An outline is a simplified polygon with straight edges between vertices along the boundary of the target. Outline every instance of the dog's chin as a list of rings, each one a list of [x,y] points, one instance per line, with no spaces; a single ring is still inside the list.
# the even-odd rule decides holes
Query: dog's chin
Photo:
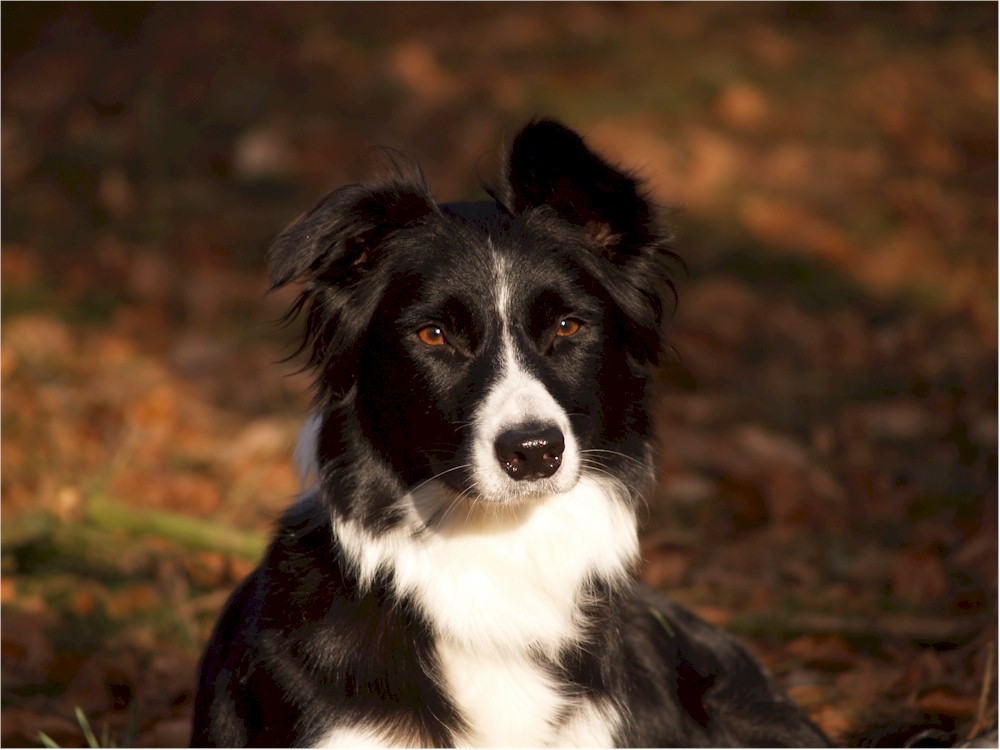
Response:
[[[433,487],[435,493],[444,493],[450,501],[458,499],[490,505],[508,505],[535,501],[541,498],[563,494],[574,489],[581,479],[581,467],[578,461],[568,461],[551,477],[532,480],[516,480],[509,477],[497,467],[484,470],[473,465],[454,468],[432,465],[433,478],[416,483],[410,492],[415,492],[423,486]]]
[[[513,505],[537,502],[545,498],[570,492],[576,487],[580,479],[580,472],[577,467],[564,466],[551,477],[532,480],[514,480],[497,472],[484,476],[481,472],[474,477],[468,495],[476,501],[488,505]]]
[[[579,477],[569,480],[558,481],[555,477],[547,479],[528,481],[512,481],[501,483],[497,486],[493,486],[478,488],[473,494],[473,500],[488,505],[509,505],[530,504],[544,501],[545,498],[563,494],[572,490],[578,483]]]
[[[516,516],[546,502],[550,498],[568,493],[578,486],[581,477],[579,472],[566,471],[544,479],[519,481],[502,478],[486,483],[481,482],[469,477],[464,481],[451,475],[446,475],[419,485],[409,493],[413,506],[426,524],[432,526],[443,524],[451,525],[456,519],[479,517],[499,519],[506,516]]]

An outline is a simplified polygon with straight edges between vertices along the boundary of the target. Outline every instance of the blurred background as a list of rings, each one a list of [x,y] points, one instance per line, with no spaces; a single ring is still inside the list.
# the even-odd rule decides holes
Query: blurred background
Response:
[[[309,377],[286,361],[294,333],[275,325],[295,291],[267,296],[263,253],[273,235],[327,190],[370,173],[374,147],[391,146],[419,160],[439,200],[482,197],[500,146],[526,118],[554,115],[584,133],[595,148],[646,177],[653,195],[670,213],[688,272],[677,279],[680,302],[669,332],[677,357],[663,374],[661,480],[643,516],[644,578],[745,641],[824,729],[845,741],[893,724],[931,726],[959,741],[996,722],[997,438],[997,5],[993,4],[56,4],[4,2],[2,19],[2,745],[37,744],[39,731],[65,746],[83,743],[87,726],[104,745],[185,745],[197,659],[226,596],[258,560],[273,520],[299,488],[289,455],[309,404]]]

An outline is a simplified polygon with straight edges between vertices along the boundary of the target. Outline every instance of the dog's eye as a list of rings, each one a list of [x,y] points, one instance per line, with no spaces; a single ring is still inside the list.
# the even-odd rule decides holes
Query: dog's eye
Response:
[[[428,325],[418,331],[417,335],[421,342],[429,346],[440,346],[445,344],[446,342],[443,330],[439,326],[433,325]]]
[[[569,337],[578,333],[581,328],[580,322],[571,318],[566,318],[559,321],[556,331],[556,335],[560,337]]]

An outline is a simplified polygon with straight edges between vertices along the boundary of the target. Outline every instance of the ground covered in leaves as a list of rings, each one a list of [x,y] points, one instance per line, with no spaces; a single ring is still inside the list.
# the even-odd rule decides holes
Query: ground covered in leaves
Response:
[[[275,232],[326,189],[365,175],[375,145],[417,156],[442,200],[481,195],[480,178],[492,175],[499,141],[531,115],[556,115],[584,132],[597,147],[648,177],[655,198],[670,207],[688,272],[678,276],[679,304],[670,332],[676,355],[662,377],[661,480],[644,517],[645,579],[744,639],[823,728],[846,743],[883,725],[934,726],[959,741],[996,722],[997,422],[997,14],[996,5],[269,5],[3,5],[2,175],[2,744],[37,744],[40,731],[66,746],[84,742],[76,708],[106,743],[163,746],[186,744],[198,653],[227,594],[258,558],[270,523],[299,486],[288,455],[308,404],[308,377],[281,361],[292,334],[274,327],[290,298],[266,295],[262,252]]]

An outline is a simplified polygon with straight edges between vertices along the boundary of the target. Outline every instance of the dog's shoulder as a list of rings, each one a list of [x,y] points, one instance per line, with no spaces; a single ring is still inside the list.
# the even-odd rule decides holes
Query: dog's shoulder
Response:
[[[303,495],[283,516],[261,566],[239,587],[226,605],[202,663],[192,745],[238,746],[246,744],[277,747],[332,743],[378,742],[389,746],[410,745],[441,746],[448,743],[447,726],[457,725],[454,709],[423,666],[433,660],[433,641],[427,624],[409,600],[394,596],[381,572],[366,586],[359,585],[345,559],[317,489]]]
[[[238,690],[238,685],[246,679],[252,648],[248,640],[252,640],[255,629],[247,627],[248,622],[253,620],[260,604],[260,568],[243,581],[230,597],[217,623],[212,637],[200,662],[191,747],[204,747],[225,745],[236,746],[247,743],[247,727],[233,698]]]
[[[323,540],[330,538],[328,526],[325,534],[316,514],[311,511],[309,498],[303,498],[284,515],[267,553],[257,569],[238,586],[225,605],[201,662],[191,746],[238,746],[259,741],[260,737],[267,736],[271,744],[292,743],[295,738],[293,727],[285,727],[284,734],[267,725],[266,716],[269,710],[288,703],[289,690],[277,677],[276,665],[290,663],[284,653],[303,623],[303,612],[311,608],[315,617],[332,602],[323,583]],[[270,709],[259,705],[262,698],[268,699]]]
[[[780,746],[824,747],[829,744],[820,731],[799,712],[773,679],[735,637],[709,624],[669,598],[645,586],[639,586],[627,606],[626,647],[633,675],[639,676],[633,702],[638,744],[650,745],[672,741],[689,745],[693,736],[701,736],[709,745]]]

